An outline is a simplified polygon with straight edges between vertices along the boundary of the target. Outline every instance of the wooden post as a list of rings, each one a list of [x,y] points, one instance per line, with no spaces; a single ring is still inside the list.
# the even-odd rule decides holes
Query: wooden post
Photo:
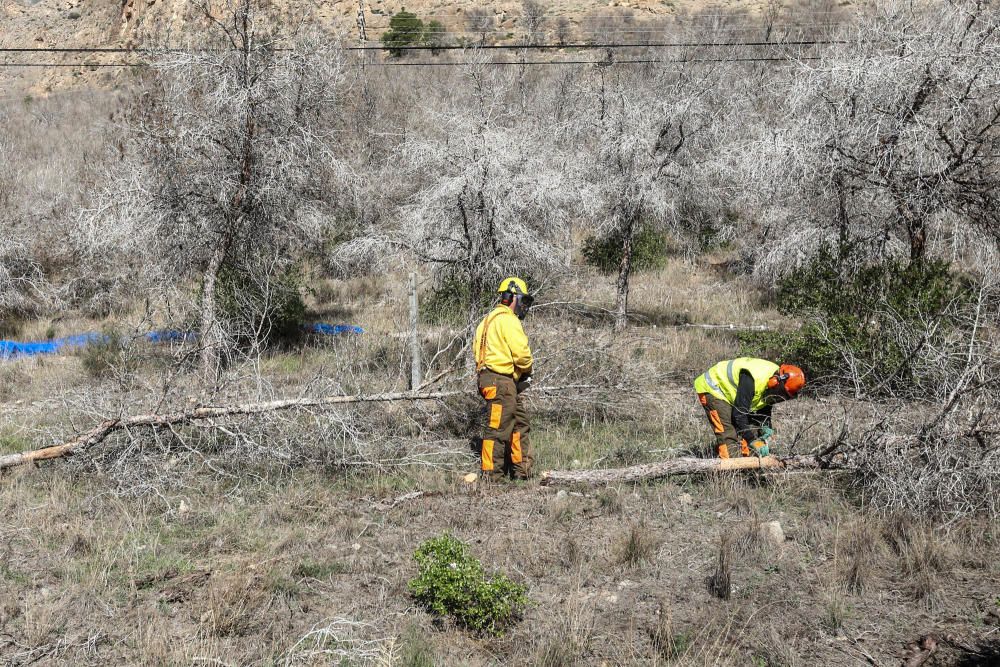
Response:
[[[421,357],[421,350],[417,327],[418,327],[418,307],[416,273],[409,273],[410,333],[411,363],[411,380],[410,389],[414,390],[421,386],[422,380]]]

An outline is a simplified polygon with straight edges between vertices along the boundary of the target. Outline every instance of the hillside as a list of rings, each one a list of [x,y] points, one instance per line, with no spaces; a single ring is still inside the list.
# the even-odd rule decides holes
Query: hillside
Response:
[[[729,25],[729,36],[761,38],[759,23],[767,14],[776,25],[799,34],[838,24],[850,16],[851,3],[819,4],[784,3],[768,14],[768,3],[761,0],[729,0],[725,2],[641,0],[609,3],[596,0],[556,0],[544,3],[540,31],[552,43],[560,35],[568,41],[601,41],[611,35],[615,41],[650,41],[653,36],[687,30],[697,34]],[[0,48],[68,48],[79,47],[132,48],[168,45],[199,44],[200,35],[207,29],[200,3],[184,0],[0,0]],[[368,39],[375,42],[388,27],[389,16],[404,8],[425,19],[442,22],[450,39],[466,38],[478,42],[480,36],[469,24],[469,14],[484,13],[489,19],[489,43],[514,43],[526,33],[519,0],[485,4],[458,0],[450,2],[419,0],[404,3],[385,0],[364,1]],[[83,84],[111,87],[122,85],[128,76],[119,68],[101,66],[124,61],[122,54],[6,53],[4,63],[60,65],[56,67],[0,67],[0,93],[38,95]],[[352,0],[314,2],[280,0],[263,5],[268,21],[288,27],[303,23],[354,44],[358,39],[358,4]]]

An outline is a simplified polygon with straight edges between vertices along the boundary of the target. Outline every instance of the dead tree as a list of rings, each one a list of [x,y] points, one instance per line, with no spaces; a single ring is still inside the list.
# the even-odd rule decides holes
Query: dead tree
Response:
[[[340,255],[397,257],[403,248],[430,266],[436,279],[467,298],[469,321],[477,319],[487,297],[503,277],[528,270],[535,276],[564,266],[569,238],[569,218],[584,196],[578,170],[555,140],[555,132],[539,121],[528,127],[511,102],[517,74],[481,61],[468,66],[448,99],[442,100],[443,111],[426,118],[426,131],[399,148],[399,164],[407,177],[405,185],[412,194],[398,215],[378,223],[339,250]]]
[[[635,239],[644,226],[662,229],[670,218],[683,190],[696,176],[693,160],[704,150],[697,143],[703,141],[715,110],[708,108],[705,95],[713,87],[712,72],[676,74],[664,71],[647,80],[632,72],[615,71],[602,76],[595,100],[595,115],[591,131],[596,137],[592,144],[593,156],[584,159],[593,169],[592,177],[602,202],[595,233],[619,245],[616,281],[615,330],[621,330],[627,324],[629,291],[634,267]]]
[[[221,355],[226,351],[226,321],[220,310],[220,281],[226,279],[238,286],[240,282],[256,280],[250,265],[269,265],[268,281],[286,271],[299,247],[321,239],[328,202],[322,196],[333,140],[326,128],[335,113],[340,68],[338,55],[321,42],[298,35],[292,50],[278,50],[277,35],[263,28],[255,0],[238,0],[218,17],[206,6],[202,9],[212,28],[208,39],[213,48],[168,52],[156,60],[129,112],[122,147],[122,161],[102,202],[87,217],[85,225],[100,227],[105,234],[88,234],[87,238],[118,239],[116,247],[130,266],[144,266],[150,284],[196,281],[200,288],[197,311],[202,369],[209,380],[217,377]]]

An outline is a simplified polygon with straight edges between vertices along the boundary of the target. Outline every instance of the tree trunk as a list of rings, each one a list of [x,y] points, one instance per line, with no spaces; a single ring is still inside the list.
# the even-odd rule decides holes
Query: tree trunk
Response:
[[[207,383],[214,383],[218,380],[220,367],[219,361],[222,342],[221,327],[218,320],[217,305],[217,283],[218,275],[225,257],[226,245],[220,241],[213,252],[203,277],[201,310],[200,317],[201,353],[200,357],[203,376]]]
[[[620,261],[616,289],[616,313],[614,325],[614,331],[623,331],[627,324],[629,285],[632,267],[633,251],[634,222],[630,220],[624,231],[622,245],[622,256]]]
[[[441,380],[450,371],[443,371],[426,381],[419,389],[414,391],[316,397],[307,397],[220,406],[199,407],[189,410],[163,414],[149,414],[107,419],[91,429],[60,445],[0,456],[0,471],[29,463],[68,456],[100,443],[113,433],[139,428],[167,428],[180,424],[243,415],[255,415],[293,409],[321,409],[332,406],[362,403],[439,400],[468,394],[468,390],[429,391],[429,387]],[[549,393],[572,391],[576,392],[590,385],[566,385],[562,386],[543,386],[534,388],[532,392]]]
[[[466,391],[417,391],[362,395],[288,399],[214,407],[201,407],[186,411],[164,414],[149,414],[105,420],[98,425],[63,444],[35,450],[0,456],[0,470],[43,460],[59,458],[73,454],[100,443],[113,433],[142,427],[153,428],[165,428],[180,424],[231,416],[260,414],[291,409],[317,408],[355,403],[374,402],[437,400],[467,393]]]
[[[812,456],[795,456],[783,458],[768,456],[763,458],[747,457],[726,459],[712,458],[681,457],[661,462],[614,469],[567,471],[547,471],[542,473],[541,484],[550,486],[579,484],[594,486],[627,483],[635,483],[669,476],[700,473],[767,469],[772,470],[835,468],[842,467],[842,462],[834,462],[824,461]]]

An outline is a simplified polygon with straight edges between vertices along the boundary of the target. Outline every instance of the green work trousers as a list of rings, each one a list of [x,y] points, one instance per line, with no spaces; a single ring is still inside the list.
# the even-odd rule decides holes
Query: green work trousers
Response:
[[[727,402],[707,393],[698,394],[700,402],[704,409],[713,429],[717,441],[718,455],[722,458],[729,458],[731,451],[734,455],[737,450],[744,456],[749,456],[750,452],[747,442],[739,438],[732,420],[733,407]]]

